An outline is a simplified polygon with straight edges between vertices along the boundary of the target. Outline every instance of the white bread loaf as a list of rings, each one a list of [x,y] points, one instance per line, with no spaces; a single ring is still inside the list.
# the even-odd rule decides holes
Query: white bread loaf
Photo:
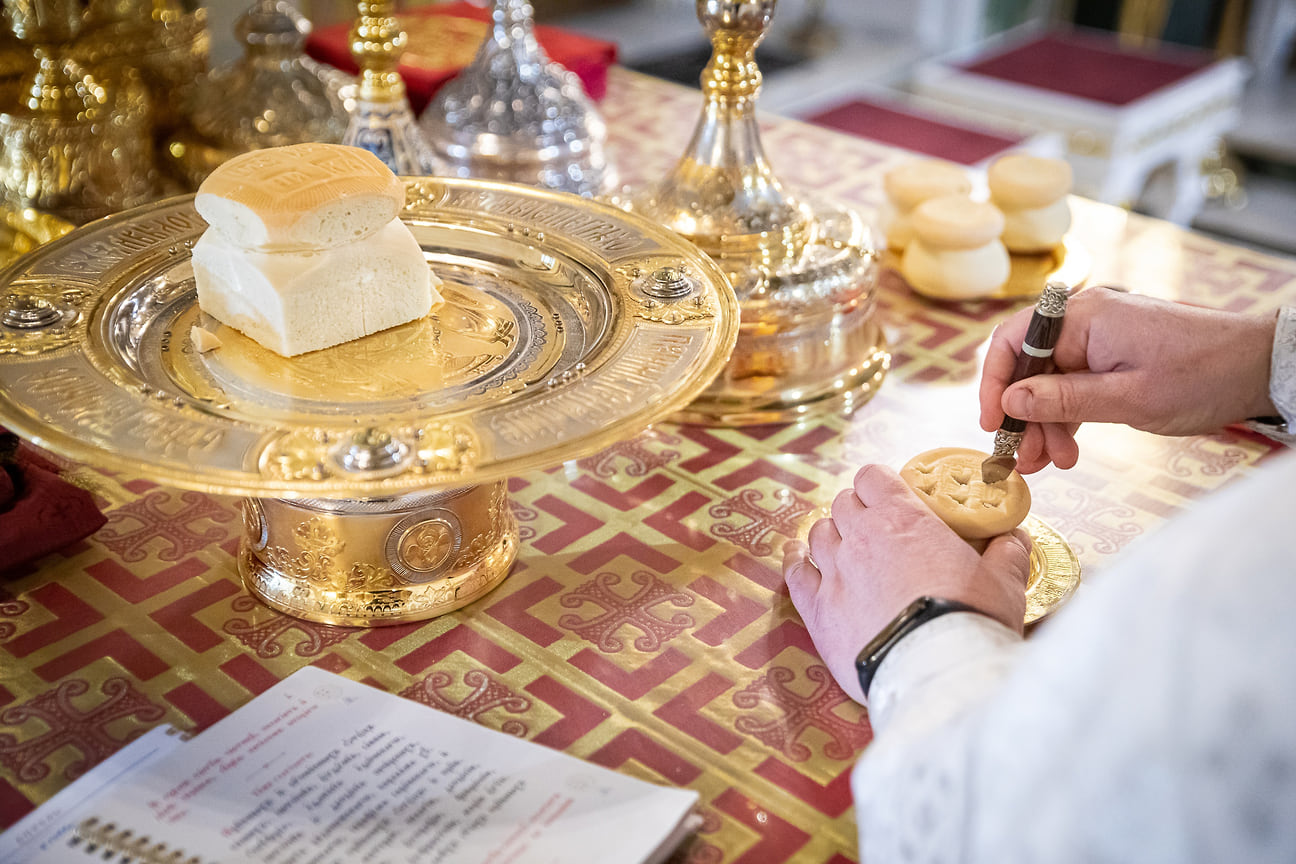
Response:
[[[443,299],[434,287],[441,283],[433,275],[415,238],[399,219],[393,219],[370,237],[321,251],[291,252],[251,252],[240,248],[221,233],[207,230],[194,246],[192,257],[199,308],[280,355],[289,357],[356,339],[424,316]]]
[[[1022,154],[1008,154],[993,161],[986,172],[991,202],[1003,212],[1005,219],[1002,241],[1011,252],[1027,254],[1044,252],[1058,246],[1071,224],[1071,215],[1066,197],[1072,187],[1072,169],[1065,160]]]
[[[898,164],[884,175],[884,190],[886,194],[880,215],[887,248],[899,254],[912,238],[911,213],[916,207],[932,198],[952,194],[969,195],[972,187],[967,171],[956,164],[932,159],[920,159]]]
[[[297,251],[325,249],[369,236],[391,223],[405,203],[404,183],[374,155],[357,147],[318,143],[306,143],[252,151],[233,158],[219,166],[200,186],[193,203],[201,216],[236,247],[260,251]]]
[[[1000,238],[1005,218],[994,206],[958,194],[929,199],[914,210],[911,220],[914,233],[901,258],[900,273],[917,293],[940,299],[972,299],[991,295],[1006,283],[1011,271],[1011,259]]]

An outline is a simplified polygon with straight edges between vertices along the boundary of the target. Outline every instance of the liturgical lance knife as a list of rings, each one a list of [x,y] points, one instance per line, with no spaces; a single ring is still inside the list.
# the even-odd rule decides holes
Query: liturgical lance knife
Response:
[[[1063,282],[1051,281],[1046,284],[1033,312],[1023,344],[1015,365],[1010,384],[1050,370],[1052,354],[1062,327],[1066,304],[1071,289]],[[1021,442],[1027,423],[1006,414],[1003,422],[995,434],[992,455],[982,463],[982,480],[987,483],[995,483],[1007,478],[1016,466],[1016,452]]]

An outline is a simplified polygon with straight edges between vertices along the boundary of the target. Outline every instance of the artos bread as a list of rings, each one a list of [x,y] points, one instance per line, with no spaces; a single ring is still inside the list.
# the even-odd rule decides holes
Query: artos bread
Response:
[[[1059,245],[1071,224],[1071,215],[1067,198],[1072,185],[1072,169],[1065,160],[1022,154],[1008,154],[995,160],[986,171],[991,202],[1004,214],[1005,223],[1001,238],[1009,252],[1025,254],[1046,252]]]
[[[375,156],[362,148],[320,143],[306,143],[252,151],[235,157],[218,167],[200,186],[193,203],[201,216],[236,247],[260,251],[301,251],[326,249],[372,235],[396,217],[405,203],[404,184]]]
[[[973,299],[991,295],[1006,283],[1012,269],[1009,255],[1000,238],[1005,218],[995,206],[960,195],[945,195],[925,201],[914,210],[910,219],[913,235],[901,258],[900,272],[915,291],[939,299]]]
[[[442,299],[420,245],[397,215],[404,201],[403,183],[369,152],[340,145],[308,144],[254,151],[222,165],[204,183],[196,200],[205,202],[199,210],[212,224],[194,246],[192,259],[199,309],[281,355],[288,357],[340,344],[426,316]]]
[[[1014,471],[1005,479],[989,485],[982,480],[981,464],[989,455],[970,448],[943,447],[923,452],[911,459],[900,471],[900,476],[948,526],[964,539],[975,543],[1010,531],[1022,522],[1029,513],[1031,504],[1030,490],[1021,475]]]
[[[926,200],[952,194],[967,196],[973,189],[966,169],[952,163],[930,159],[919,159],[901,163],[884,174],[883,183],[886,196],[880,217],[884,229],[887,248],[898,255],[912,239],[911,212]]]
[[[419,246],[404,224],[394,219],[378,232],[360,242],[364,249],[354,249],[355,242],[322,251],[272,253],[242,250],[215,232],[206,232],[194,247],[192,259],[201,309],[282,356],[289,357],[350,341],[427,315],[440,296],[430,284],[431,273]]]

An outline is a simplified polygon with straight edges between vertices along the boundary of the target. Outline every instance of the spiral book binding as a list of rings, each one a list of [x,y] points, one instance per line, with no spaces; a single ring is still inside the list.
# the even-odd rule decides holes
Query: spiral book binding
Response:
[[[293,673],[187,742],[153,729],[91,771],[96,777],[46,814],[21,830],[9,848],[0,836],[0,860],[8,864],[66,864],[71,860],[135,864],[199,864],[218,861],[347,859],[362,862],[397,856],[404,860],[601,862],[605,845],[616,842],[620,860],[659,864],[698,827],[692,817],[698,794],[633,778],[309,665]]]
[[[189,856],[181,850],[168,848],[165,843],[153,843],[148,836],[136,836],[130,829],[120,828],[110,822],[103,822],[96,817],[88,817],[75,826],[67,841],[67,846],[84,854],[97,856],[99,860],[113,864],[203,864],[202,859],[196,856]],[[166,735],[188,740],[193,737],[193,733],[168,726],[164,728]]]
[[[155,843],[146,835],[137,835],[129,829],[117,827],[114,823],[101,821],[94,816],[79,823],[68,840],[68,847],[95,857],[100,861],[124,864],[204,864],[199,857],[189,856],[182,850],[169,848],[165,843]]]

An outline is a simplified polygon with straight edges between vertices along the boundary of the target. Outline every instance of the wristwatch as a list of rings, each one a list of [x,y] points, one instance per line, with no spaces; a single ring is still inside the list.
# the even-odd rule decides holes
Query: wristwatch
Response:
[[[921,625],[945,614],[953,612],[980,612],[975,608],[962,602],[927,596],[923,596],[912,602],[866,645],[856,658],[855,665],[860,685],[866,699],[872,681],[884,658],[903,638]]]

